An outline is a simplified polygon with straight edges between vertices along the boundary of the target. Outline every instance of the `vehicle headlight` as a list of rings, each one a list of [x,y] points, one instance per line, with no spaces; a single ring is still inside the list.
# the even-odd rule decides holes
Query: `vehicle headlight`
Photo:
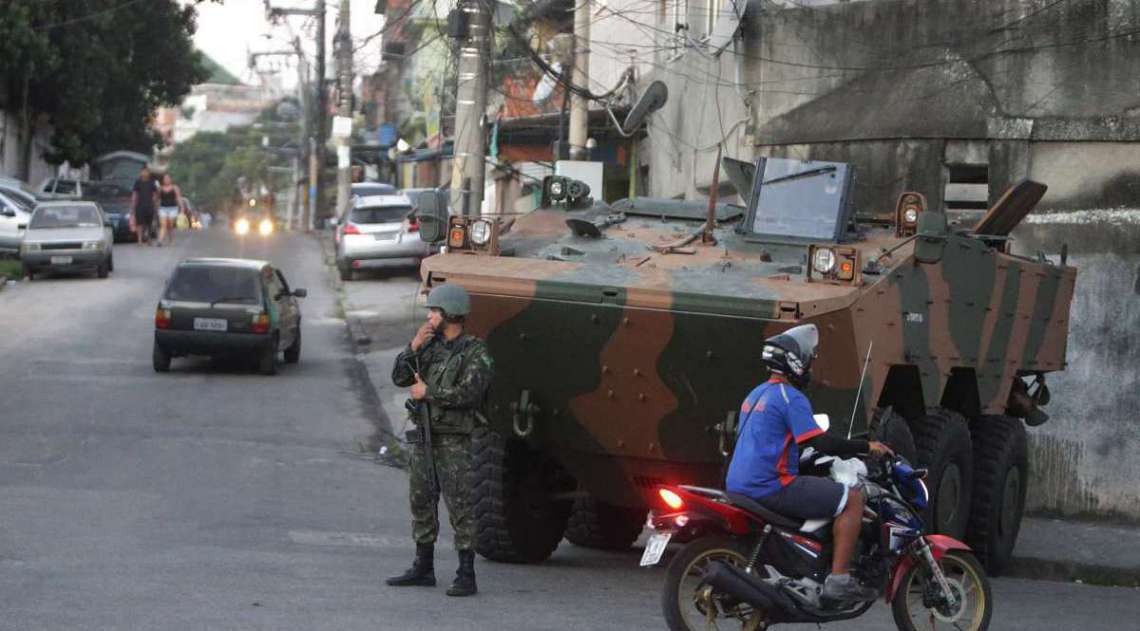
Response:
[[[21,246],[25,252],[37,252],[41,250],[41,243],[28,243],[26,242],[21,244]]]
[[[489,222],[480,220],[475,222],[471,226],[471,230],[470,234],[471,240],[475,245],[484,245],[490,240],[491,234],[491,226]]]
[[[239,235],[247,235],[250,229],[250,224],[249,220],[245,218],[240,218],[235,224],[235,232]]]
[[[549,190],[551,198],[556,200],[560,198],[564,192],[564,188],[563,183],[559,181],[551,182]]]
[[[103,249],[104,245],[103,241],[88,241],[83,243],[83,250],[99,250]]]
[[[906,224],[913,224],[917,222],[918,214],[918,208],[911,206],[904,208],[903,218]]]
[[[267,236],[271,234],[274,229],[273,222],[268,219],[264,219],[259,222],[258,231],[263,236]]]
[[[836,263],[836,257],[833,249],[823,248],[815,250],[812,263],[813,269],[820,274],[827,274],[834,270]]]

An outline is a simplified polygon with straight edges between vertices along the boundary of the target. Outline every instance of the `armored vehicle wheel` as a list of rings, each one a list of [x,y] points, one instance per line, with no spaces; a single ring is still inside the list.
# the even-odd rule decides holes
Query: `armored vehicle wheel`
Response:
[[[895,453],[905,458],[913,464],[917,461],[917,454],[914,437],[904,418],[890,409],[876,410],[873,421],[874,429],[871,434],[872,439],[885,443],[893,449]]]
[[[574,544],[583,547],[610,550],[621,550],[628,549],[642,532],[646,519],[646,509],[617,506],[604,502],[592,496],[584,496],[575,500],[564,537]]]
[[[572,481],[554,461],[533,451],[524,443],[507,439],[497,431],[481,427],[474,431],[472,438],[474,508],[476,527],[475,549],[486,559],[505,562],[539,562],[549,557],[557,547],[563,536],[572,505],[572,501],[558,497],[572,489]]]
[[[973,477],[971,438],[966,420],[959,413],[946,409],[937,408],[928,412],[926,416],[912,420],[909,424],[914,435],[918,464],[929,469],[926,482],[931,494],[931,501],[924,518],[929,528],[935,532],[963,539],[968,524]]]
[[[971,425],[973,439],[974,471],[973,499],[967,541],[991,575],[999,575],[1008,565],[1016,542],[1025,505],[1028,476],[1027,440],[1025,428],[1018,419],[1006,416],[992,416],[978,418]]]

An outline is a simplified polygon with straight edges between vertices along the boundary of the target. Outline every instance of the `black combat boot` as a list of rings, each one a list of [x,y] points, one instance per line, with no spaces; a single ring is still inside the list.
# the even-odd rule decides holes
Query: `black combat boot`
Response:
[[[386,584],[390,586],[436,586],[436,579],[434,573],[433,544],[416,544],[416,557],[411,567],[401,575],[391,577],[386,580]]]
[[[477,590],[474,568],[474,550],[459,551],[459,566],[454,580],[446,593],[450,596],[469,596],[475,594]]]

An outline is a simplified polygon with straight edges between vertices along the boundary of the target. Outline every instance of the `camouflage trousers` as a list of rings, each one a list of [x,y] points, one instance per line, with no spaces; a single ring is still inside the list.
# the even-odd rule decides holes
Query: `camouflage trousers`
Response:
[[[432,453],[440,490],[446,503],[451,525],[454,532],[454,544],[457,551],[473,550],[474,524],[470,474],[471,464],[470,436],[466,434],[432,434]],[[413,539],[418,544],[435,544],[439,531],[438,505],[439,493],[432,490],[431,473],[426,457],[426,448],[422,442],[410,443],[409,467],[410,487],[409,492],[410,504],[413,521]]]

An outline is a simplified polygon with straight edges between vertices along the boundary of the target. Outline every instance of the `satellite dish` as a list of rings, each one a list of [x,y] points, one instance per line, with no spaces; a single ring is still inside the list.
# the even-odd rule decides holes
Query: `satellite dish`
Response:
[[[630,111],[622,125],[624,133],[631,133],[640,127],[649,115],[664,106],[668,97],[668,90],[665,83],[659,80],[651,83]]]
[[[551,98],[557,83],[556,78],[552,75],[545,72],[536,86],[532,96],[532,101],[536,104],[540,104]],[[560,63],[556,62],[551,66],[556,72],[561,73],[562,68]]]

